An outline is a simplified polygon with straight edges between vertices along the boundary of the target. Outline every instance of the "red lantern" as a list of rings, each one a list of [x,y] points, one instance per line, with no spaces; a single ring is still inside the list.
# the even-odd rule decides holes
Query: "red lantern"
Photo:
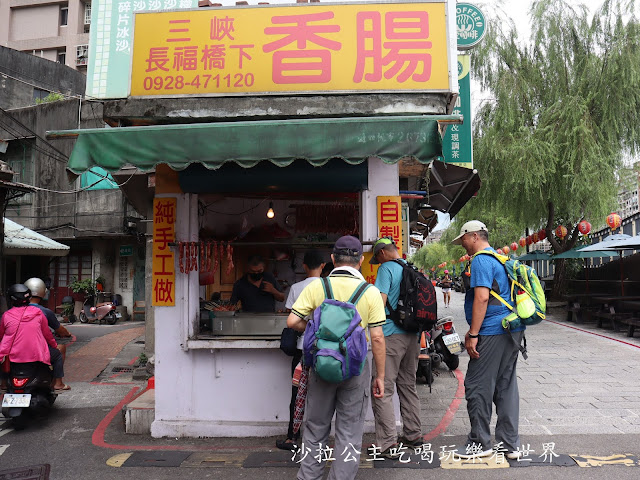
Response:
[[[537,243],[539,240],[539,236],[537,232],[532,234],[532,243]]]
[[[591,225],[588,221],[582,220],[583,221],[579,222],[578,227],[579,232],[583,235],[587,235],[590,233],[591,229]]]
[[[561,225],[556,228],[555,233],[558,238],[563,239],[565,238],[568,232],[566,228],[562,225]]]
[[[498,254],[504,255],[504,251],[501,249],[503,248],[499,248],[497,251]]]
[[[545,229],[541,229],[538,233],[538,237],[540,241],[543,241],[546,237],[546,233]]]
[[[518,244],[516,242],[512,242],[510,246],[511,250],[515,252],[518,248]]]
[[[469,261],[471,257],[467,254],[465,256],[464,255],[465,261]]]
[[[611,229],[614,230],[620,227],[621,223],[621,217],[616,213],[612,213],[606,217],[606,222]]]
[[[531,245],[532,241],[532,236],[530,235],[526,237],[526,245]]]
[[[508,246],[504,246],[502,249],[505,255],[508,255],[510,252],[510,248]]]
[[[519,241],[520,248],[521,247],[525,247],[527,244],[526,239],[525,237],[521,237]]]

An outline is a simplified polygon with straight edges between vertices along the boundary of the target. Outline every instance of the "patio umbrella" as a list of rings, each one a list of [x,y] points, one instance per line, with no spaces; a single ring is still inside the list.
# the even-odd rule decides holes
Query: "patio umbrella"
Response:
[[[621,292],[621,295],[624,296],[624,283],[623,262],[623,258],[620,252],[626,248],[617,248],[616,245],[629,239],[636,238],[625,234],[613,234],[604,238],[601,242],[587,246],[581,249],[581,252],[586,252],[584,253],[611,250],[616,251],[620,257]]]
[[[576,247],[565,252],[552,256],[550,260],[563,259],[573,259],[580,258],[585,259],[585,269],[586,291],[587,295],[589,292],[588,269],[586,267],[586,258],[596,258],[620,256],[619,252],[613,250],[605,251],[607,250],[588,251],[584,251],[584,246]]]
[[[607,247],[607,249],[616,250],[616,251],[623,250],[640,250],[640,235],[638,235],[631,237],[627,235],[623,235],[628,238],[619,239],[611,241]],[[600,245],[599,243],[594,245]],[[619,236],[624,236],[622,235],[616,235]]]
[[[545,260],[549,260],[551,258],[551,254],[541,250],[534,250],[534,251],[527,253],[516,258],[516,260],[521,261]]]

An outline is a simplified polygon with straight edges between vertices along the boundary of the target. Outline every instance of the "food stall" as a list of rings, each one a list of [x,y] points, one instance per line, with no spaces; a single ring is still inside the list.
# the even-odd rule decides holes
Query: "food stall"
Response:
[[[381,234],[379,198],[385,197],[384,214],[395,219],[386,228],[399,240],[402,229],[400,188],[428,192],[410,201],[412,222],[417,223],[416,209],[459,209],[474,192],[475,171],[464,172],[463,179],[450,186],[446,176],[463,167],[430,168],[442,160],[442,137],[445,127],[463,122],[461,115],[451,115],[457,97],[455,1],[337,4],[268,5],[135,14],[128,95],[104,97],[104,118],[114,128],[51,132],[47,138],[77,137],[68,168],[77,175],[97,165],[117,175],[128,198],[151,191],[146,214],[153,224],[147,258],[151,312],[146,318],[155,338],[155,417],[151,434],[156,437],[258,436],[284,434],[288,421],[291,378],[290,359],[279,350],[279,337],[287,316],[281,303],[274,313],[260,314],[232,311],[228,303],[234,283],[244,274],[248,255],[260,254],[283,290],[303,278],[302,257],[308,248],[319,248],[328,257],[335,239],[344,234],[357,235],[367,247]],[[232,52],[222,61],[209,47],[215,36]],[[88,82],[112,73],[102,56],[103,70],[88,73]],[[207,49],[206,62],[188,54],[194,47]],[[373,421],[371,412],[365,428],[372,432]],[[122,174],[127,165],[137,168],[132,174]],[[172,29],[172,23],[188,24],[188,28]],[[447,207],[434,205],[439,195]],[[430,197],[428,185],[438,183]],[[463,184],[473,191],[461,195]],[[381,46],[370,50],[371,41]]]

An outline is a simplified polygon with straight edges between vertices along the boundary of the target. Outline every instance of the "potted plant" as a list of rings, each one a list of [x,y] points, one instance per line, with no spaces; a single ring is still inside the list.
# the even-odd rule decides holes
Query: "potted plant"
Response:
[[[104,291],[105,288],[104,287],[106,283],[106,279],[101,273],[96,279],[96,289],[99,293],[100,292]]]
[[[74,308],[74,304],[72,303],[66,303],[68,304],[63,304],[63,308],[61,314],[62,315],[65,322],[70,321],[73,323],[75,322]]]
[[[90,278],[82,280],[78,280],[74,277],[69,285],[69,287],[73,293],[78,294],[84,294],[84,296],[88,296],[95,295],[96,291],[96,285],[94,281]],[[75,298],[77,295],[73,299],[82,301],[84,298]]]

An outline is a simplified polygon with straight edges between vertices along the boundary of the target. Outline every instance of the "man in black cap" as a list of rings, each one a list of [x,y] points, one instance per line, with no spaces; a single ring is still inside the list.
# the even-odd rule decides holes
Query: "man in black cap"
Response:
[[[320,480],[323,476],[325,463],[317,461],[316,454],[327,446],[333,416],[336,415],[334,457],[328,477],[329,480],[350,480],[355,478],[358,469],[367,403],[370,387],[375,398],[384,395],[385,343],[382,327],[385,320],[384,307],[380,293],[376,287],[368,287],[355,306],[362,319],[361,326],[368,329],[377,374],[372,384],[368,359],[360,375],[352,377],[340,383],[329,383],[320,378],[311,370],[309,375],[306,408],[306,419],[302,442],[304,449],[297,480]],[[333,251],[332,258],[335,268],[328,277],[335,300],[348,301],[364,280],[359,270],[364,259],[362,244],[353,236],[343,236],[336,241]],[[322,282],[311,282],[301,293],[294,305],[287,321],[288,327],[304,332],[307,322],[304,318],[324,302],[325,296]],[[304,455],[307,449],[314,453]]]

